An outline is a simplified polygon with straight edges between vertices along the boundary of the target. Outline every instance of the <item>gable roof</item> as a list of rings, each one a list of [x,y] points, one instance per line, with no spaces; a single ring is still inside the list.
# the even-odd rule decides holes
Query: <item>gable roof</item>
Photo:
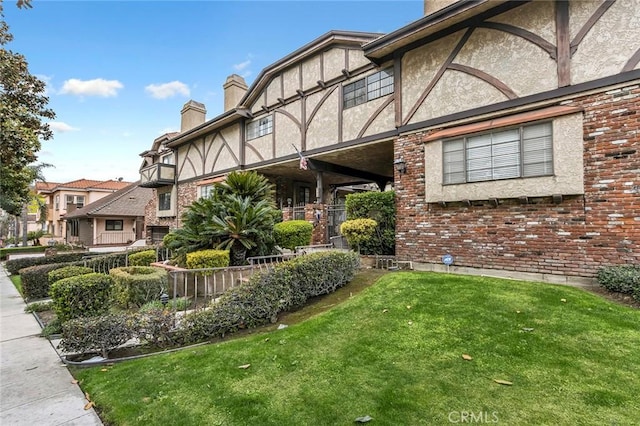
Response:
[[[153,190],[149,188],[144,188],[137,185],[141,182],[137,181],[119,190],[81,208],[69,213],[65,215],[65,219],[77,218],[100,217],[131,217],[144,216],[145,207],[153,196]]]
[[[112,180],[103,181],[86,179],[83,178],[64,183],[58,183],[36,182],[36,190],[49,193],[65,189],[74,190],[83,190],[87,191],[96,190],[100,190],[113,191],[121,189],[131,184],[131,182]]]

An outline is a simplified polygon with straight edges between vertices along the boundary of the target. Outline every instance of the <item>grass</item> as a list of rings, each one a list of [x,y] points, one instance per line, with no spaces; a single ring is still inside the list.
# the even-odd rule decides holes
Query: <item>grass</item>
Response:
[[[20,294],[20,295],[24,296],[23,292],[22,285],[21,277],[18,275],[11,275],[9,277],[13,283],[15,287]]]
[[[640,311],[618,305],[576,288],[487,278],[411,272],[401,272],[384,275],[376,284],[326,311],[290,327],[205,346],[104,367],[77,369],[73,371],[96,405],[107,425],[159,424],[186,425],[352,425],[357,417],[370,415],[375,425],[408,425],[461,423],[464,412],[491,423],[547,425],[636,424],[640,410]],[[497,384],[494,378],[513,382],[511,386]],[[472,361],[462,360],[462,353],[472,356]]]

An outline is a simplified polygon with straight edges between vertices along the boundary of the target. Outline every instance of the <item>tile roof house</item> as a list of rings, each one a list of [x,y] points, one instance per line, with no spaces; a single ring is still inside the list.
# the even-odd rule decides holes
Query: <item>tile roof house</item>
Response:
[[[526,1],[484,0],[425,0],[425,15],[388,34],[330,31],[265,68],[250,87],[237,74],[227,78],[224,87],[224,113],[207,120],[205,105],[189,100],[181,111],[181,132],[155,141],[153,150],[142,154],[141,185],[154,188],[154,199],[146,213],[149,232],[156,236],[180,225],[181,214],[190,203],[207,193],[210,183],[233,170],[257,170],[276,184],[276,201],[286,212],[291,205],[315,203],[326,221],[339,186],[369,182],[383,189],[389,181],[396,191],[396,256],[424,269],[439,269],[445,254],[454,256],[454,267],[535,274],[539,278],[565,282],[573,277],[592,277],[600,265],[640,263],[640,26],[640,0]],[[313,237],[326,238],[322,225],[317,227]]]
[[[100,180],[80,179],[65,183],[43,182],[36,182],[36,193],[44,197],[48,206],[46,224],[46,231],[56,237],[62,238],[67,235],[64,219],[66,214],[104,197],[131,184],[130,182],[115,180],[100,181]]]
[[[142,238],[145,232],[144,217],[145,206],[149,203],[153,195],[151,189],[138,186],[139,182],[135,182],[98,200],[66,214],[64,218],[67,231],[66,240],[71,243],[78,243],[88,246],[128,244]]]

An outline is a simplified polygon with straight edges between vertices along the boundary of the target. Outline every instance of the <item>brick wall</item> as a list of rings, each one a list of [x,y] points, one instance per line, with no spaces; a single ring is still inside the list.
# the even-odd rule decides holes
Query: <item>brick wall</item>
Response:
[[[429,133],[421,132],[398,138],[394,147],[396,158],[403,157],[407,163],[407,174],[395,176],[397,209],[396,248],[398,258],[428,263],[440,263],[443,253],[454,254],[456,265],[461,266],[592,277],[600,265],[640,263],[640,86],[634,85],[623,88],[575,98],[562,104],[584,107],[584,195],[563,197],[562,201],[544,197],[526,200],[500,199],[497,206],[491,200],[474,202],[469,205],[461,203],[447,203],[445,207],[432,203],[425,203],[423,138]]]
[[[152,197],[145,208],[145,219],[146,239],[151,242],[151,236],[149,227],[154,226],[168,226],[171,230],[181,226],[180,218],[188,206],[192,204],[197,198],[197,187],[195,182],[183,183],[178,185],[177,192],[176,216],[172,217],[156,217],[158,201],[157,196],[157,192],[154,188]]]

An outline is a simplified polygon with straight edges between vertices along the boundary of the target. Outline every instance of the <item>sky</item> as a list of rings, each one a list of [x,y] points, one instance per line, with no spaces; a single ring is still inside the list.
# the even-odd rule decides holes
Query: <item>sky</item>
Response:
[[[4,0],[4,17],[15,40],[6,47],[25,56],[31,73],[46,82],[49,105],[56,113],[56,118],[49,123],[55,137],[42,143],[38,161],[54,165],[43,172],[47,181],[62,183],[84,178],[102,180],[122,178],[126,181],[137,181],[142,160],[139,154],[151,148],[154,139],[167,132],[179,130],[181,107],[190,99],[205,103],[209,120],[223,112],[223,85],[227,76],[235,73],[243,76],[249,87],[262,69],[331,30],[345,30],[388,33],[423,17],[423,0],[351,1],[91,1],[34,1],[32,9],[17,9],[14,0]]]

